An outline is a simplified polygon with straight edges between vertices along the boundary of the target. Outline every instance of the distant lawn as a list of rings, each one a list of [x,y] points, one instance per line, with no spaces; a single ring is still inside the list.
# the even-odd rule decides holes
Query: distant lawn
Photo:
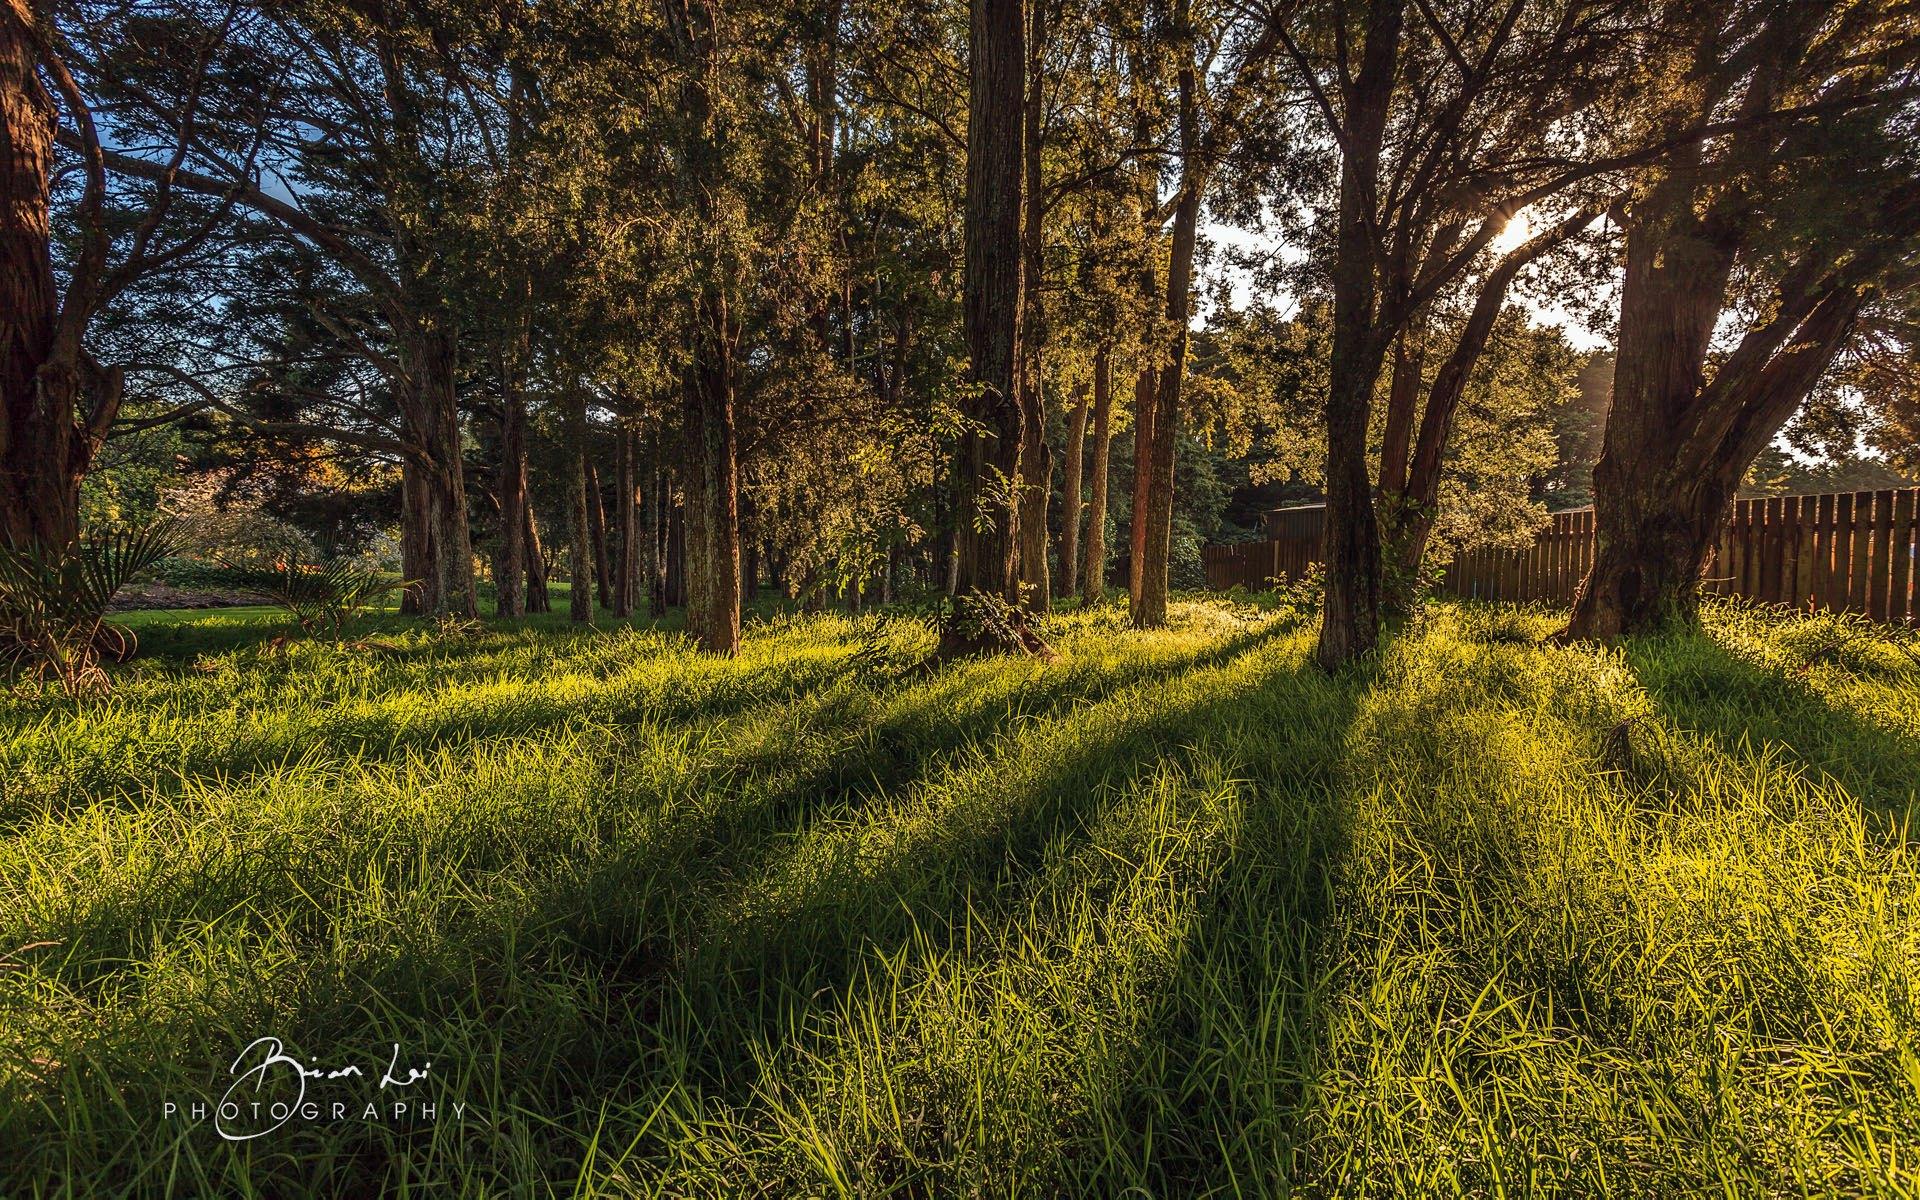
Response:
[[[346,647],[294,640],[269,609],[132,615],[145,650],[108,699],[0,698],[0,1197],[54,1194],[866,1196],[1525,1195],[1916,1195],[1920,1187],[1920,865],[1905,827],[1920,788],[1920,658],[1864,626],[1715,607],[1708,633],[1603,650],[1544,648],[1554,613],[1444,605],[1392,639],[1376,663],[1334,679],[1311,667],[1311,625],[1288,611],[1210,599],[1177,605],[1172,631],[1133,633],[1116,606],[1055,618],[1056,665],[1007,658],[928,668],[933,634],[908,618],[781,617],[752,624],[738,660],[706,659],[668,630],[570,628],[563,616],[448,631],[391,616],[366,619]],[[220,1100],[241,1049],[267,1034],[319,1069],[367,1063],[371,1078],[310,1081],[310,1096],[351,1100],[350,1119],[300,1120],[243,1143],[163,1107]],[[361,1119],[362,1102],[405,1094],[437,1104],[435,1118]],[[394,1059],[432,1068],[412,1092],[374,1086]]]

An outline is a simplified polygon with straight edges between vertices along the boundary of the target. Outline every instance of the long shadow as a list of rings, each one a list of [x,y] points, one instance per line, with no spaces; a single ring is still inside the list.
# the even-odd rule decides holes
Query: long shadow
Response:
[[[1344,741],[1371,673],[1357,669],[1325,693],[1306,719],[1288,694],[1321,680],[1273,679],[1235,707],[1242,719],[1266,709],[1277,719],[1263,746],[1257,731],[1240,752],[1241,777],[1251,791],[1232,850],[1213,877],[1197,883],[1207,894],[1180,948],[1175,971],[1140,1037],[1102,1102],[1109,1134],[1092,1142],[1103,1158],[1079,1172],[1109,1194],[1124,1186],[1146,1195],[1276,1195],[1290,1192],[1301,1123],[1308,1116],[1313,1081],[1325,1067],[1333,926],[1350,844]]]
[[[111,762],[65,761],[42,771],[38,787],[22,771],[11,786],[0,790],[0,831],[102,802],[132,803],[179,793],[196,780],[215,778],[224,786],[239,785],[302,758],[325,760],[348,757],[363,765],[480,741],[529,735],[588,720],[618,728],[649,724],[667,726],[720,721],[754,709],[808,695],[860,670],[850,655],[800,670],[789,661],[774,660],[753,671],[710,665],[704,686],[688,687],[678,677],[630,697],[621,697],[617,679],[600,692],[568,702],[529,692],[482,703],[449,704],[437,720],[351,705],[307,725],[241,741],[157,747],[158,758],[148,762],[139,748],[114,747]],[[978,713],[972,728],[1101,696],[1137,678],[1131,672],[1084,677],[1067,664],[1022,687],[1008,711]],[[917,721],[904,713],[874,729],[875,745],[839,773],[849,779],[855,770],[884,776],[888,749],[932,739],[951,745],[952,722],[937,719]],[[435,679],[435,695],[449,695],[461,680],[498,678],[502,666],[483,657],[501,649],[494,644],[470,649],[426,646],[421,650],[453,665],[468,657],[481,657],[481,665],[470,673],[455,666]],[[1272,621],[1192,655],[1171,656],[1144,669],[1169,673],[1229,656],[1280,628]],[[966,675],[964,663],[928,674],[927,679],[953,688]],[[416,681],[395,680],[395,692]],[[815,787],[833,787],[833,780],[820,779]]]
[[[955,664],[910,693],[912,703],[885,701],[845,663],[833,663],[830,671],[776,688],[759,687],[758,672],[728,684],[725,704],[666,706],[629,717],[632,738],[644,739],[666,725],[710,719],[718,729],[701,766],[660,800],[673,808],[644,856],[601,860],[592,879],[557,871],[535,921],[565,925],[587,914],[606,911],[593,894],[643,887],[660,861],[675,861],[674,894],[683,898],[718,880],[731,879],[816,821],[853,819],[865,803],[940,770],[953,754],[979,747],[996,731],[1018,720],[1043,720],[1081,705],[1097,703],[1121,688],[1158,684],[1231,658],[1275,634],[1264,626],[1200,649],[1096,674],[1052,670],[1007,692],[1002,703],[954,707],[954,694],[967,692],[971,676],[968,664]],[[84,922],[71,930],[76,943],[90,941],[108,931],[139,928],[139,909],[154,898],[143,893],[89,906]],[[183,862],[177,870],[216,909],[249,902],[257,887],[241,871],[204,873]],[[620,956],[655,943],[660,927],[598,928],[596,939]],[[421,750],[505,737],[497,727],[471,730],[463,739],[418,742]],[[491,870],[495,866],[483,847],[460,864],[467,873]],[[615,767],[638,747],[621,746],[616,733],[609,760]],[[755,736],[757,726],[777,726],[780,736],[770,741]],[[717,804],[677,804],[677,797],[719,797]],[[794,746],[819,747],[814,755],[794,755]],[[552,723],[528,720],[524,733]],[[575,715],[572,710],[556,710],[554,722]]]
[[[697,935],[632,981],[635,1006],[617,1017],[648,1030],[675,1027],[687,1040],[674,1051],[681,1064],[669,1080],[644,1065],[629,1086],[635,1096],[663,1086],[692,1089],[708,1102],[758,1112],[766,1053],[851,1007],[875,964],[909,953],[921,960],[966,952],[975,932],[1007,926],[1040,901],[1044,866],[1110,813],[1116,797],[1152,768],[1189,763],[1205,751],[1234,752],[1232,731],[1262,713],[1298,715],[1301,689],[1325,690],[1298,665],[1267,669],[1215,700],[1171,708],[1106,729],[1076,730],[1071,751],[1027,768],[1014,763],[980,781],[940,781],[963,791],[951,809],[923,814],[913,826],[873,847],[856,838],[810,862],[771,861],[732,894],[738,905],[691,904]],[[1251,997],[1283,975],[1298,990],[1319,942],[1310,932],[1323,922],[1337,850],[1324,757],[1311,752],[1241,764],[1257,795],[1245,808],[1253,829],[1218,868],[1217,878],[1247,875],[1233,885],[1194,880],[1197,892],[1226,888],[1233,899],[1198,924],[1209,976],[1229,968],[1242,922],[1296,926],[1295,952],[1262,959],[1269,969],[1243,975],[1233,997]],[[1194,1060],[1156,1053],[1149,1035],[1140,1054],[1110,1071],[1116,1093],[1097,1098],[1108,1120],[1152,1122],[1147,1111],[1179,1111],[1165,1097],[1189,1089]],[[1207,1175],[1214,1116],[1175,1119],[1193,1158],[1161,1169],[1170,1178]],[[1219,1016],[1140,997],[1144,1009],[1163,1011],[1164,1029],[1219,1029]],[[923,1191],[926,1183],[882,1172],[864,1181],[877,1194],[900,1187]],[[1047,730],[1033,728],[1004,748],[1046,752]],[[1344,718],[1337,706],[1322,706],[1318,721],[1337,726]],[[590,931],[577,928],[573,948],[589,953]],[[1297,1089],[1310,1067],[1297,1063],[1286,1086]],[[1314,1040],[1299,1028],[1291,1040],[1304,1048]],[[1246,861],[1251,846],[1265,852],[1265,861]],[[1142,1145],[1163,1145],[1141,1128]]]
[[[1266,627],[1143,667],[1081,676],[1045,672],[1008,707],[977,705],[956,716],[944,688],[929,688],[923,701],[882,711],[842,708],[832,703],[789,705],[808,732],[830,740],[858,734],[851,753],[801,765],[721,755],[687,790],[722,792],[739,803],[701,806],[662,843],[608,856],[582,872],[557,869],[544,894],[509,908],[508,945],[487,948],[494,935],[485,928],[467,929],[452,943],[428,933],[400,938],[401,949],[333,993],[316,982],[292,1015],[286,1033],[365,1027],[367,1014],[350,995],[383,994],[397,1010],[490,1018],[497,989],[514,989],[516,978],[589,973],[609,1013],[577,1052],[559,1055],[550,1069],[605,1083],[633,1070],[633,1031],[658,1012],[664,991],[687,986],[685,933],[713,920],[713,897],[757,870],[801,832],[795,825],[838,798],[837,820],[853,819],[860,804],[933,775],[956,753],[981,744],[1015,712],[1030,721],[1046,721],[1126,687],[1149,689],[1233,659],[1276,632]],[[987,845],[1012,845],[1029,868],[1045,830],[1064,820],[1087,796],[1067,794],[1072,769],[1064,764],[1041,789],[1051,814],[1026,813],[994,830],[959,830],[967,876],[984,878],[995,857],[982,851]],[[696,973],[724,989],[744,971],[767,975],[766,997],[807,995],[808,964],[782,959],[784,917]],[[801,906],[815,920],[843,924],[835,952],[845,969],[877,942],[904,935],[904,927],[844,894],[825,905]],[[1205,730],[1214,716],[1196,712],[1188,719],[1154,726],[1108,747],[1105,754],[1151,756],[1163,736]],[[930,844],[872,882],[882,890],[901,891],[922,868],[953,856]],[[93,914],[92,927],[127,931],[141,925],[143,899],[128,896]],[[247,879],[214,883],[212,901],[250,902]],[[317,912],[307,934],[322,955],[329,935]],[[850,905],[865,912],[866,926],[831,914]],[[455,870],[485,875],[485,852]],[[386,1151],[369,1144],[361,1167],[371,1169]],[[762,1007],[754,1028],[764,1035],[775,1010]],[[842,969],[836,982],[843,991],[852,977]],[[247,1013],[234,1010],[228,1018],[243,1026]],[[82,930],[73,943],[99,940]],[[476,997],[488,1012],[471,1013]]]
[[[437,718],[423,719],[385,707],[352,707],[327,713],[312,725],[294,726],[233,742],[209,740],[184,747],[160,746],[155,761],[144,759],[140,747],[113,746],[113,760],[37,763],[45,778],[39,788],[17,780],[0,794],[0,833],[27,821],[42,820],[103,803],[133,805],[181,793],[194,783],[214,778],[224,787],[240,786],[301,760],[326,762],[350,758],[358,767],[456,746],[530,735],[589,720],[613,726],[679,725],[721,720],[758,705],[791,697],[829,682],[833,671],[798,671],[786,664],[770,663],[756,671],[715,671],[709,687],[690,689],[673,680],[628,697],[619,697],[617,681],[595,694],[567,701],[532,692],[480,704],[449,704]]]
[[[834,829],[863,819],[859,805],[952,782],[949,775],[1018,764],[954,760],[1004,723],[1004,709],[972,712],[924,744],[926,712],[896,716],[917,734],[912,748],[873,736],[859,766],[830,762],[768,781],[765,765],[716,764],[712,784],[734,794],[742,809],[704,807],[662,843],[618,851],[560,877],[511,911],[512,928],[421,931],[335,996],[377,994],[394,1013],[446,1014],[496,1030],[505,1070],[511,1044],[545,1043],[541,1076],[513,1089],[526,1107],[576,1129],[600,1108],[670,1089],[688,1089],[743,1111],[761,1104],[759,1057],[798,1030],[828,1021],[864,986],[873,962],[911,945],[950,953],[969,928],[1017,916],[1046,885],[1042,863],[1101,819],[1128,778],[1153,765],[1186,762],[1203,749],[1261,756],[1240,766],[1259,794],[1245,809],[1260,833],[1227,855],[1216,877],[1243,877],[1228,904],[1196,925],[1213,971],[1228,963],[1247,922],[1321,925],[1337,853],[1335,837],[1285,835],[1302,828],[1328,829],[1330,763],[1316,746],[1285,756],[1247,735],[1299,710],[1300,688],[1325,689],[1308,667],[1270,664],[1220,696],[1123,720],[1053,747],[1054,756],[1014,778],[1019,795],[1000,795],[991,779],[971,792],[972,806],[931,822],[870,869],[790,875],[791,851],[815,805],[834,803],[815,788],[840,789]],[[1131,686],[1131,698],[1232,663],[1259,647],[1254,634],[1119,683],[1093,680],[1050,695],[996,751],[1014,756],[1079,715],[1078,706]],[[1149,1036],[1132,1058],[1113,1067],[1114,1093],[1099,1099],[1108,1120],[1175,1109],[1167,1094],[1191,1088],[1194,1064],[1160,1054]],[[406,1141],[373,1135],[325,1150],[338,1165],[327,1185],[379,1185],[404,1167]],[[361,1000],[326,999],[318,988],[288,1020],[288,1038],[369,1026]],[[520,1009],[543,979],[560,979],[592,1002],[589,1012],[539,1014]],[[1191,1153],[1168,1179],[1209,1177],[1203,1151],[1211,1120],[1197,1114],[1180,1122]],[[1141,996],[1167,1030],[1218,1024],[1193,1005]],[[581,1162],[579,1143],[558,1130],[545,1145],[553,1178]],[[786,879],[765,907],[731,904],[770,879]],[[1236,996],[1255,996],[1274,979],[1255,971],[1242,975]],[[1294,1041],[1309,1047],[1309,1006],[1301,1006]],[[1290,949],[1275,961],[1292,980],[1299,956]],[[681,1031],[676,1047],[659,1044],[667,1027]],[[298,1134],[283,1147],[296,1161],[304,1142]],[[1322,722],[1345,720],[1328,704]]]
[[[1043,673],[1004,697],[1006,704],[954,705],[954,697],[967,691],[975,664],[955,663],[911,692],[912,702],[881,703],[869,694],[866,707],[804,702],[767,715],[834,749],[813,762],[794,762],[780,746],[717,762],[687,789],[687,795],[716,794],[725,802],[696,811],[685,807],[672,823],[672,844],[657,844],[642,856],[614,856],[552,891],[538,911],[573,949],[592,960],[595,973],[614,981],[653,977],[722,919],[716,910],[749,879],[774,869],[813,830],[859,825],[873,804],[908,794],[953,771],[959,758],[1017,752],[1019,740],[1003,731],[1042,728],[1127,689],[1157,689],[1247,654],[1282,631],[1276,625],[1246,631],[1194,652],[1096,674]],[[768,913],[727,933],[735,954],[745,945],[775,956],[792,941],[790,922],[845,900],[815,896],[778,920]],[[606,900],[644,894],[664,861],[672,861],[675,875],[665,911]],[[895,876],[916,878],[919,868],[901,862],[892,869]],[[1135,750],[1151,749],[1150,733],[1132,739]],[[971,831],[978,839],[991,836],[985,828]]]
[[[1712,735],[1729,744],[1774,745],[1788,749],[1810,772],[1836,782],[1878,816],[1896,821],[1913,812],[1920,793],[1920,743],[1832,702],[1802,678],[1755,663],[1733,653],[1703,633],[1628,642],[1625,656],[1662,716],[1678,727]]]

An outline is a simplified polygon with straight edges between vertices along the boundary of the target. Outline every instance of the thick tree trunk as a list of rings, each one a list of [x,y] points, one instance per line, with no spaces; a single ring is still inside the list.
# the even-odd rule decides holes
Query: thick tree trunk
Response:
[[[1084,558],[1080,570],[1080,589],[1083,602],[1088,605],[1098,603],[1104,596],[1106,568],[1106,514],[1108,498],[1112,388],[1110,346],[1103,342],[1096,351],[1093,367],[1093,420],[1090,494],[1087,508]]]
[[[1348,313],[1344,325],[1337,313],[1331,378],[1325,415],[1328,445],[1323,621],[1315,658],[1324,667],[1332,670],[1371,651],[1377,641],[1381,610],[1381,550],[1367,467],[1367,433],[1370,399],[1384,352],[1371,329]]]
[[[1378,192],[1379,159],[1395,77],[1405,0],[1371,0],[1360,68],[1349,90],[1342,151],[1338,225],[1332,270],[1333,322],[1329,386],[1325,416],[1327,432],[1325,582],[1322,626],[1315,656],[1323,668],[1334,669],[1370,652],[1378,640],[1381,599],[1380,535],[1370,490],[1367,437],[1372,397],[1393,332],[1381,318],[1373,205]]]
[[[47,370],[54,355],[59,298],[52,269],[49,216],[49,171],[55,127],[55,105],[38,80],[31,11],[23,0],[10,0],[0,15],[0,539],[16,545],[64,549],[77,535],[79,484],[86,465],[85,441],[75,430],[76,379],[72,371]]]
[[[509,379],[503,366],[501,376],[503,394],[498,465],[495,478],[498,525],[494,573],[496,588],[496,613],[503,617],[521,617],[527,612],[525,594],[527,474],[524,401],[515,380]]]
[[[1020,465],[1019,564],[1023,600],[1035,612],[1050,612],[1051,590],[1048,537],[1048,512],[1051,493],[1052,452],[1047,443],[1043,353],[1047,333],[1043,304],[1045,195],[1043,169],[1043,148],[1048,1],[1029,5],[1030,30],[1026,50],[1028,64],[1023,131],[1024,196],[1022,238],[1021,386],[1022,436]]]
[[[688,532],[687,559],[688,605],[687,628],[702,649],[731,656],[740,646],[740,563],[738,473],[734,407],[733,356],[738,334],[724,296],[717,287],[708,287],[700,297],[698,317],[701,322],[686,397],[683,424],[690,454],[687,484]]]
[[[1667,206],[1629,231],[1613,401],[1595,474],[1595,562],[1577,596],[1569,636],[1608,639],[1692,622],[1697,615],[1699,583],[1720,524],[1746,470],[1812,390],[1849,335],[1866,297],[1857,279],[1872,251],[1839,263],[1823,277],[1807,263],[1785,276],[1765,323],[1750,330],[1707,379],[1703,369],[1720,313],[1726,304],[1734,254],[1729,241],[1708,236],[1689,191],[1653,193]]]
[[[698,265],[692,293],[692,346],[682,394],[684,528],[683,571],[687,592],[686,629],[702,650],[732,656],[740,647],[740,540],[737,433],[734,413],[739,319],[731,304],[737,288],[736,269],[721,250],[724,197],[730,187],[729,144],[735,115],[730,103],[717,103],[712,89],[723,76],[723,39],[717,6],[669,5],[668,19],[682,58],[680,101],[688,132],[679,154],[681,181],[707,249]]]
[[[437,600],[438,577],[433,569],[432,530],[428,518],[430,503],[426,481],[426,469],[409,457],[402,461],[401,478],[401,571],[405,586],[401,596],[400,612],[405,615],[420,615],[433,611]]]
[[[1060,567],[1059,595],[1064,597],[1078,595],[1080,572],[1080,532],[1085,443],[1088,414],[1088,394],[1083,384],[1076,389],[1074,403],[1069,413],[1063,470],[1062,495],[1058,552]]]
[[[1629,228],[1612,403],[1595,472],[1595,561],[1577,596],[1570,632],[1575,636],[1609,638],[1691,620],[1697,604],[1697,584],[1714,525],[1730,502],[1738,476],[1729,484],[1717,470],[1679,436],[1688,408],[1695,402],[1714,329],[1724,303],[1737,251],[1731,240],[1709,236],[1691,209],[1690,188],[1670,177],[1644,202],[1650,217]]]
[[[403,337],[400,349],[408,387],[401,405],[407,438],[418,457],[403,473],[403,558],[408,558],[406,542],[412,541],[412,563],[402,562],[408,578],[420,581],[418,613],[472,617],[478,615],[462,452],[462,437],[455,389],[456,341],[442,318],[429,315]]]
[[[972,0],[969,53],[970,102],[964,219],[965,241],[964,323],[970,357],[970,386],[960,406],[967,423],[958,441],[953,474],[955,553],[953,588],[960,603],[943,636],[943,652],[952,653],[990,648],[964,610],[976,594],[1019,603],[1017,486],[1023,421],[1017,390],[1024,279],[1022,260],[1023,120],[1026,68],[1026,6],[1024,0]]]

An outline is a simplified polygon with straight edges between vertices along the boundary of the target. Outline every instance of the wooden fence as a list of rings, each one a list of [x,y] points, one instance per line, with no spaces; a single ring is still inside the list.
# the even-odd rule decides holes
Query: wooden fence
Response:
[[[1886,622],[1920,625],[1920,564],[1916,564],[1916,536],[1920,531],[1920,487],[1882,491],[1736,500],[1719,537],[1705,583],[1707,591],[1800,607],[1852,611]],[[1591,508],[1556,514],[1527,550],[1472,550],[1456,556],[1441,580],[1440,592],[1466,598],[1570,604],[1592,561],[1595,534]],[[1203,548],[1209,586],[1263,588],[1276,578],[1297,578],[1321,558],[1325,509],[1314,505],[1269,514],[1267,541]]]

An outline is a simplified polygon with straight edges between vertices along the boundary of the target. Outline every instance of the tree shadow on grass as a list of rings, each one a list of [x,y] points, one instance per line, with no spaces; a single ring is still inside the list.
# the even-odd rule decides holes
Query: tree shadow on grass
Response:
[[[1116,809],[1140,797],[1146,778],[1209,758],[1229,763],[1245,793],[1236,802],[1236,829],[1169,894],[1195,910],[1167,971],[1134,981],[1144,1035],[1097,1043],[1111,1061],[1077,1060],[1066,1069],[1098,1081],[1057,1116],[1064,1126],[1000,1142],[1031,1186],[1104,1186],[1157,1176],[1169,1182],[1218,1177],[1217,1141],[1235,1129],[1275,1129],[1311,1067],[1297,1060],[1314,1043],[1306,991],[1338,850],[1321,738],[1287,749],[1287,731],[1263,718],[1284,717],[1325,730],[1345,720],[1336,689],[1304,665],[1253,661],[1215,694],[1092,719],[1080,713],[1037,722],[1003,747],[1009,757],[950,770],[889,811],[834,826],[698,911],[705,927],[641,989],[634,1027],[610,1029],[602,1060],[627,1057],[625,1089],[639,1110],[647,1098],[678,1091],[764,1128],[776,1124],[766,1105],[786,1087],[776,1067],[826,1063],[859,1033],[849,1014],[889,1006],[888,991],[956,962],[1021,948],[1047,958],[1046,934],[1031,918],[1075,900],[1054,894],[1063,886],[1105,904],[1127,869],[1087,847],[1091,831],[1128,818]],[[925,1193],[982,1182],[961,1165],[982,1131],[963,1129],[958,1096],[941,1103],[941,1079],[912,1074],[935,1094],[906,1099],[921,1110],[906,1132],[839,1145],[864,1194]],[[1261,1044],[1283,1059],[1249,1094],[1217,1079],[1235,1045],[1240,1003],[1279,1024]],[[667,1068],[630,1060],[663,1030],[678,1031]],[[1250,926],[1287,935],[1265,944],[1244,945]],[[1190,1037],[1191,1053],[1167,1052],[1175,1031]],[[1220,1092],[1213,1106],[1193,1107],[1195,1090]],[[1226,1170],[1254,1170],[1259,1148]],[[912,1036],[904,1026],[880,1050]],[[1301,696],[1321,701],[1303,716]],[[1033,931],[1004,942],[1007,929]]]
[[[17,757],[10,786],[0,790],[0,830],[104,801],[136,802],[180,793],[193,781],[211,779],[228,788],[299,762],[352,758],[355,768],[481,741],[541,734],[563,726],[597,725],[614,731],[713,723],[817,693],[861,672],[848,639],[846,652],[811,664],[777,656],[746,670],[724,660],[690,657],[659,679],[606,679],[602,687],[542,690],[537,676],[524,687],[489,692],[481,686],[497,681],[506,666],[489,658],[502,650],[498,643],[427,647],[451,665],[414,707],[383,698],[388,694],[406,694],[415,679],[398,680],[379,695],[325,710],[311,722],[255,722],[250,736],[181,743],[160,735],[128,743],[112,738],[98,754],[62,745],[37,750],[25,741],[5,751]],[[886,779],[890,759],[910,757],[928,740],[951,746],[956,729],[965,741],[991,723],[1098,698],[1114,688],[1156,672],[1168,674],[1229,656],[1281,627],[1270,621],[1196,652],[1176,654],[1096,674],[1076,671],[1072,663],[1042,672],[1009,693],[1006,708],[995,712],[963,703],[972,675],[965,665],[925,676],[928,687],[945,690],[952,710],[969,713],[969,725],[959,726],[937,704],[903,709],[872,726],[872,744],[836,772],[844,783],[862,771]],[[615,663],[581,662],[579,675],[618,671]],[[883,687],[887,680],[867,678],[861,682]],[[460,684],[482,689],[469,696]],[[231,727],[245,736],[249,725]],[[824,778],[815,787],[836,786]]]
[[[1797,675],[1765,667],[1733,653],[1702,632],[1630,641],[1623,647],[1626,658],[1663,717],[1676,726],[1714,736],[1728,743],[1784,746],[1811,774],[1832,779],[1877,816],[1897,821],[1914,811],[1920,791],[1920,743],[1835,703]]]
[[[635,1058],[665,995],[701,983],[686,974],[690,943],[682,935],[711,925],[719,898],[775,861],[824,807],[835,823],[858,821],[867,803],[949,770],[957,752],[973,755],[1018,712],[1024,729],[1091,706],[1123,687],[1148,692],[1243,653],[1274,632],[1269,627],[1128,670],[1080,675],[1044,673],[1010,705],[977,705],[956,714],[941,687],[891,710],[819,706],[802,732],[844,739],[841,750],[809,764],[722,754],[680,790],[721,792],[721,804],[692,807],[659,844],[625,847],[572,871],[562,858],[539,890],[521,901],[471,912],[459,928],[395,928],[393,946],[340,959],[324,916],[328,892],[315,891],[302,940],[325,967],[293,981],[294,997],[232,991],[203,1016],[238,1034],[254,1019],[278,1014],[276,1032],[311,1046],[367,1036],[368,1026],[433,1030],[444,1019],[483,1044],[492,1036],[503,1073],[532,1075],[530,1103],[549,1112],[570,1105],[581,1087],[612,1087],[642,1068]],[[360,1139],[294,1138],[285,1149],[339,1162],[345,1178],[393,1179],[406,1145],[382,1134]],[[724,961],[767,977],[763,995],[810,996],[805,966],[780,954],[790,920],[729,951]],[[888,916],[844,895],[800,909],[841,929],[838,954],[849,969],[868,956],[883,932],[900,933]],[[259,909],[257,864],[236,863],[196,908]],[[966,841],[1009,845],[1029,862],[1026,840],[1065,818],[1057,811],[1048,821],[1013,820],[999,830],[941,829]],[[132,931],[151,923],[142,895],[119,895],[92,919]],[[446,881],[450,888],[488,890],[493,865],[483,849]],[[880,882],[897,890],[925,863],[953,857],[929,845],[896,865]],[[709,962],[699,976],[739,995],[735,969]],[[994,858],[976,843],[963,868],[969,879],[990,869]],[[550,1011],[533,1018],[516,1011],[530,995],[551,994]],[[1160,743],[1142,733],[1120,757],[1150,755]],[[418,836],[395,829],[401,845],[382,848],[384,856],[403,855]],[[164,922],[190,927],[194,914],[171,905]],[[827,915],[835,906],[861,913],[860,919]],[[778,1028],[763,1008],[757,1030]],[[783,706],[770,705],[761,717],[778,721]],[[485,1156],[485,1142],[468,1142],[466,1152]],[[135,1137],[119,1148],[131,1154],[146,1141]],[[345,879],[309,881],[349,887]]]

